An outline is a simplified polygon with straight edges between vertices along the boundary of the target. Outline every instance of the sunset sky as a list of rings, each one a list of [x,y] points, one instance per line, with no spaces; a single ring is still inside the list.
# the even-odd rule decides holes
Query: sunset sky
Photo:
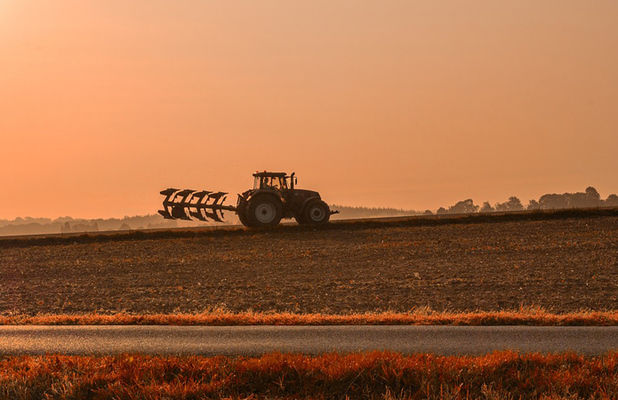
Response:
[[[588,184],[596,187],[604,198],[618,188],[618,0],[418,1],[340,1],[74,0],[0,0],[0,219],[27,216],[117,217],[157,212],[163,187],[183,187],[238,192],[250,187],[254,170],[296,171],[301,187],[319,190],[328,203],[434,210],[462,199],[497,202],[516,194],[523,202],[549,192],[583,191]]]

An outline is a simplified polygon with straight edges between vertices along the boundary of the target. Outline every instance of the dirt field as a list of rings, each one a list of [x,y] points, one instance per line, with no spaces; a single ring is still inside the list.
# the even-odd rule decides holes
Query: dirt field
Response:
[[[364,229],[308,230],[282,229],[276,231],[184,238],[170,238],[151,240],[126,240],[35,246],[0,247],[0,314],[115,312],[147,313],[200,312],[220,308],[232,311],[282,311],[306,313],[345,313],[375,311],[408,311],[416,307],[428,307],[437,311],[456,311],[517,309],[522,305],[537,305],[555,312],[567,312],[585,308],[600,310],[618,310],[618,216],[554,220],[397,227],[373,227]]]

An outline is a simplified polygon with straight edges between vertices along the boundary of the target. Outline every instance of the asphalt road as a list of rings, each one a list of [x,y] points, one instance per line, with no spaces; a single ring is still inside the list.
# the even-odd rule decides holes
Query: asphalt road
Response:
[[[43,354],[47,353],[80,354],[106,354],[129,353],[167,354],[238,355],[258,355],[270,352],[299,352],[312,354],[335,351],[344,352],[382,350],[388,350],[406,353],[427,352],[446,355],[459,354],[482,354],[498,350],[514,350],[522,352],[558,352],[573,351],[589,355],[602,354],[612,350],[618,350],[618,327],[536,327],[514,326],[471,327],[451,326],[245,326],[223,327],[189,326],[0,326],[0,354]]]

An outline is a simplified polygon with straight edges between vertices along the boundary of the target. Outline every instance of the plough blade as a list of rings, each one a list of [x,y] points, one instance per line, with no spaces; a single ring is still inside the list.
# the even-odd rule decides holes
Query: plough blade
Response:
[[[236,211],[236,207],[223,205],[227,197],[225,192],[213,192],[205,190],[197,191],[189,189],[182,190],[170,188],[159,192],[166,197],[163,201],[163,210],[158,211],[160,215],[167,219],[197,220],[204,221],[213,220],[217,222],[223,222],[223,211]]]

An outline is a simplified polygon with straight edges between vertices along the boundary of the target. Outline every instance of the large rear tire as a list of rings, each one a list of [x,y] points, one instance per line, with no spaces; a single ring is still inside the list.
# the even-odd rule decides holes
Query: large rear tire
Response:
[[[251,227],[273,227],[279,224],[283,213],[283,209],[281,201],[273,196],[269,195],[260,195],[250,199],[247,211],[247,219]]]
[[[331,214],[328,205],[324,201],[320,200],[313,200],[306,206],[303,215],[303,219],[305,224],[315,225],[319,225],[326,224],[329,220]]]

